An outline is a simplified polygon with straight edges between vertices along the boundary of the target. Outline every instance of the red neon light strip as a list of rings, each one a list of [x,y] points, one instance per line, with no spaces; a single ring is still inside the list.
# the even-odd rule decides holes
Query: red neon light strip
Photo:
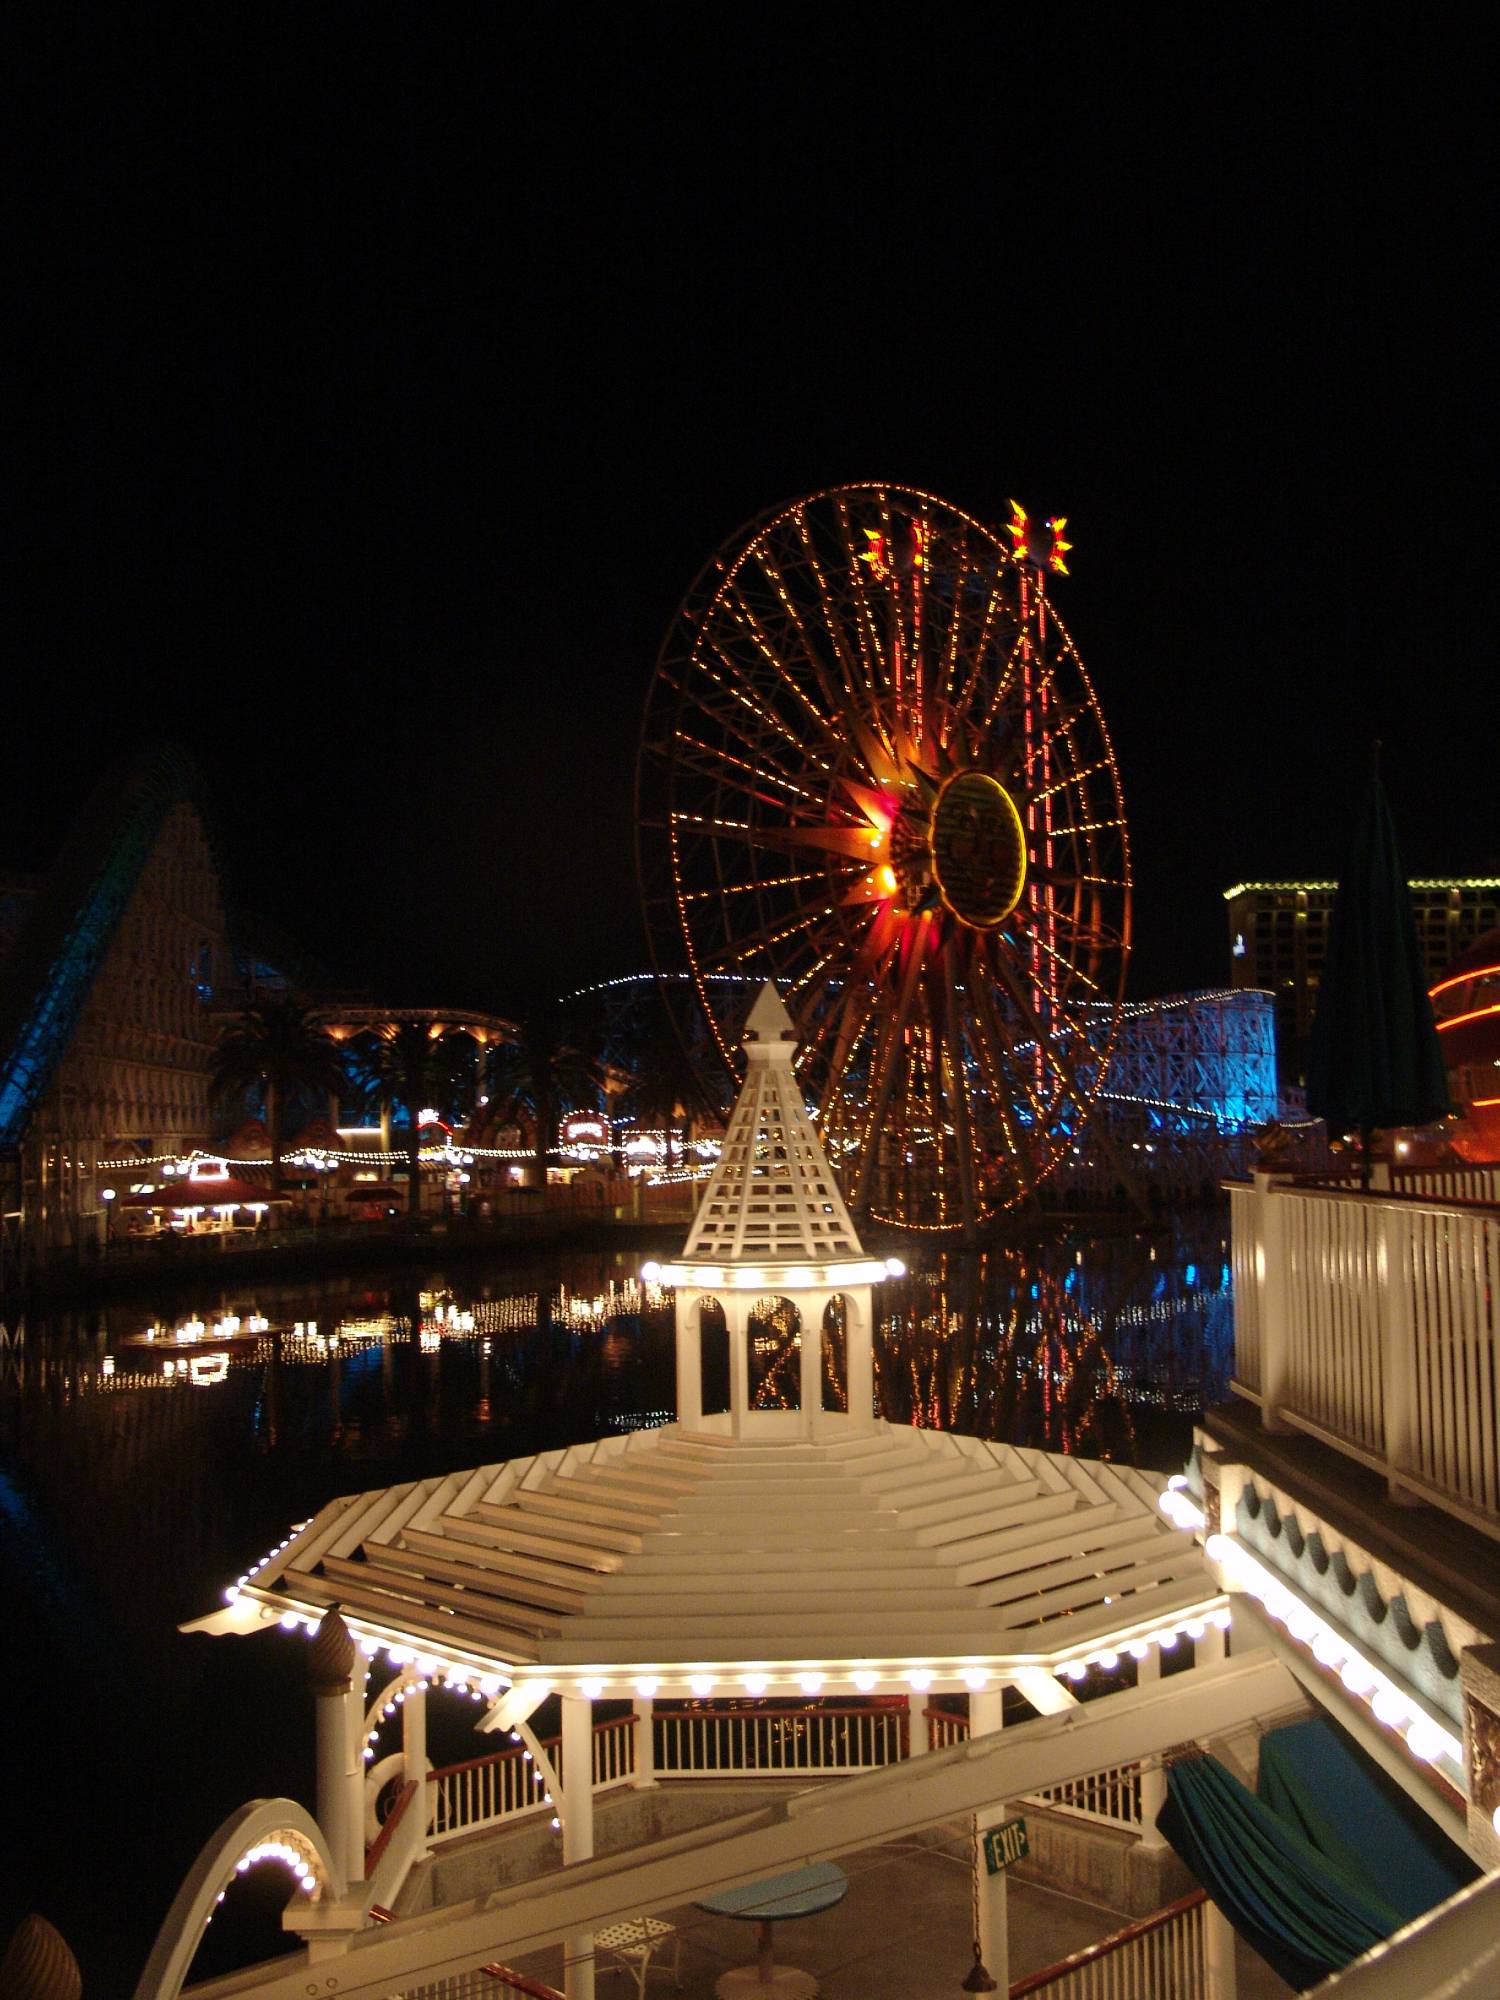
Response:
[[[1466,972],[1451,977],[1434,986],[1429,992],[1429,997],[1434,998],[1439,994],[1470,981],[1500,975],[1500,963],[1479,970]]]
[[[1500,1015],[1500,1003],[1495,1003],[1454,1017],[1450,1017],[1437,1023],[1438,1029],[1440,1033],[1453,1027],[1481,1018]]]

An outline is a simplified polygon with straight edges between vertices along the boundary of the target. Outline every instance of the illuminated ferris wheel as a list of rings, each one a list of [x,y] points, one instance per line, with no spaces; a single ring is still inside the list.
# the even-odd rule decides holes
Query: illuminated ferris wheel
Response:
[[[1032,522],[1018,506],[1004,535],[918,489],[859,484],[818,493],[761,519],[728,542],[704,568],[669,629],[648,695],[637,775],[638,852],[647,926],[659,971],[687,968],[721,1058],[733,1071],[749,983],[774,978],[799,1025],[799,1079],[854,1208],[909,1226],[948,1229],[1023,1200],[1076,1142],[1114,1039],[1130,942],[1130,861],[1121,790],[1107,728],[1083,664],[1046,591],[1049,573],[1066,569],[1062,521]]]

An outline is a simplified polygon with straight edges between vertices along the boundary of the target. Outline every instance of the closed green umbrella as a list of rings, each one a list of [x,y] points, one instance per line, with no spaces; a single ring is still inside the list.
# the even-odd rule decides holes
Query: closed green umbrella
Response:
[[[1327,953],[1310,1040],[1307,1082],[1308,1110],[1325,1120],[1331,1134],[1421,1125],[1448,1114],[1451,1104],[1406,880],[1387,798],[1376,769],[1372,775],[1331,914]]]

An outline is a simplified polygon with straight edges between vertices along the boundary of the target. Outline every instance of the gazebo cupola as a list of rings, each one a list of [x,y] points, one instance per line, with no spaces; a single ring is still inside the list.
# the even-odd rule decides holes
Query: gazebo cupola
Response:
[[[870,1427],[873,1420],[873,1283],[902,1270],[900,1264],[867,1258],[793,1074],[796,1029],[773,984],[766,983],[751,1010],[744,1032],[748,1071],[680,1262],[645,1266],[643,1276],[676,1286],[677,1421],[685,1429],[792,1438]],[[723,1370],[704,1371],[705,1354],[727,1341],[727,1406],[705,1409],[705,1382]]]

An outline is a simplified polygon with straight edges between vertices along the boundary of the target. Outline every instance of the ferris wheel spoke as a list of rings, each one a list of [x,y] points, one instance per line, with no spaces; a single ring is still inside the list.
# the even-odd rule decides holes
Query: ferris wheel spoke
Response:
[[[831,681],[820,649],[809,631],[781,568],[766,551],[757,551],[757,561],[798,638],[801,657],[811,670],[826,707],[820,710],[789,670],[779,651],[764,631],[747,602],[737,593],[766,658],[810,712],[816,715],[821,729],[830,736],[835,734],[833,720],[843,708],[846,691]]]
[[[977,1218],[980,1206],[977,1198],[974,1177],[974,1137],[963,1041],[960,1034],[957,1007],[957,971],[954,948],[951,939],[945,948],[944,979],[945,1017],[943,1023],[950,1087],[948,1094],[954,1110],[957,1160],[963,1213]]]
[[[971,654],[973,663],[960,705],[965,711],[978,690],[989,664],[996,631],[996,622],[1006,602],[1008,585],[1016,580],[1016,566],[1002,554],[998,561]],[[1008,651],[1007,666],[997,679],[995,699],[985,717],[987,723],[1004,692],[1009,664],[1026,636],[1024,617]]]
[[[822,882],[825,878],[822,871],[768,878],[760,878],[742,882],[728,882],[711,889],[682,892],[682,901],[686,904],[709,901],[724,897],[789,888],[812,882]]]
[[[732,687],[718,676],[710,674],[723,696],[723,702],[702,698],[698,705],[699,713],[711,719],[753,753],[760,755],[787,753],[767,742],[767,734],[778,739],[793,753],[796,767],[802,771],[811,763],[827,774],[831,768],[827,760],[812,749],[780,718],[765,708],[746,681]],[[745,710],[761,727],[758,732],[748,725],[737,709]]]
[[[842,551],[852,594],[856,608],[856,633],[866,665],[866,680],[869,693],[877,702],[893,687],[893,678],[877,619],[872,608],[866,580],[867,552],[855,548],[846,499],[841,496],[836,512]],[[873,659],[876,671],[870,673],[869,662]]]
[[[865,663],[858,649],[852,654],[847,644],[842,620],[835,616],[831,594],[816,549],[804,507],[795,511],[795,519],[806,563],[813,580],[821,619],[844,679],[846,696],[871,686]],[[843,702],[834,702],[833,707],[843,707]]]
[[[955,699],[954,687],[959,668],[960,647],[964,628],[963,606],[967,581],[970,576],[978,577],[979,571],[970,562],[968,534],[966,530],[960,543],[951,610],[948,617],[943,666],[943,700],[951,715],[961,714],[967,706],[967,699]],[[948,737],[944,734],[941,739],[946,747]]]
[[[806,787],[778,772],[736,756],[721,747],[716,747],[680,731],[675,740],[689,755],[685,760],[703,776],[753,797],[759,797],[748,781],[753,779],[773,786],[810,806],[816,805],[816,795]]]
[[[737,589],[727,589],[726,600],[734,605],[751,638],[758,657],[796,702],[799,708],[824,739],[836,745],[839,739],[831,719],[842,705],[837,692],[826,683],[817,654],[809,640],[789,596],[783,598],[784,605],[801,642],[804,656],[813,671],[827,706],[821,709],[793,674],[748,602]],[[722,659],[725,655],[716,638],[712,643]],[[774,570],[770,574],[776,588],[782,588]]]
[[[1008,1125],[1004,1107],[1014,1098],[1024,1098],[1038,1124],[1045,1122],[1046,1111],[1029,1072],[1034,1066],[1027,1058],[1025,1050],[1017,1045],[1009,1023],[983,988],[970,985],[969,996],[971,1014],[989,1056],[994,1079],[995,1102]]]
[[[709,973],[725,973],[769,948],[801,934],[816,934],[832,915],[831,908],[804,907],[790,918],[784,913],[770,917],[754,929],[737,935],[712,952],[702,954],[703,969]]]
[[[1030,1194],[1035,1179],[1027,1172],[1028,1149],[1020,1140],[1013,1122],[1005,1065],[993,1046],[987,1022],[977,1010],[970,1014],[975,1034],[975,1050],[994,1112],[998,1118],[1006,1147],[1021,1184],[1022,1194]]]

